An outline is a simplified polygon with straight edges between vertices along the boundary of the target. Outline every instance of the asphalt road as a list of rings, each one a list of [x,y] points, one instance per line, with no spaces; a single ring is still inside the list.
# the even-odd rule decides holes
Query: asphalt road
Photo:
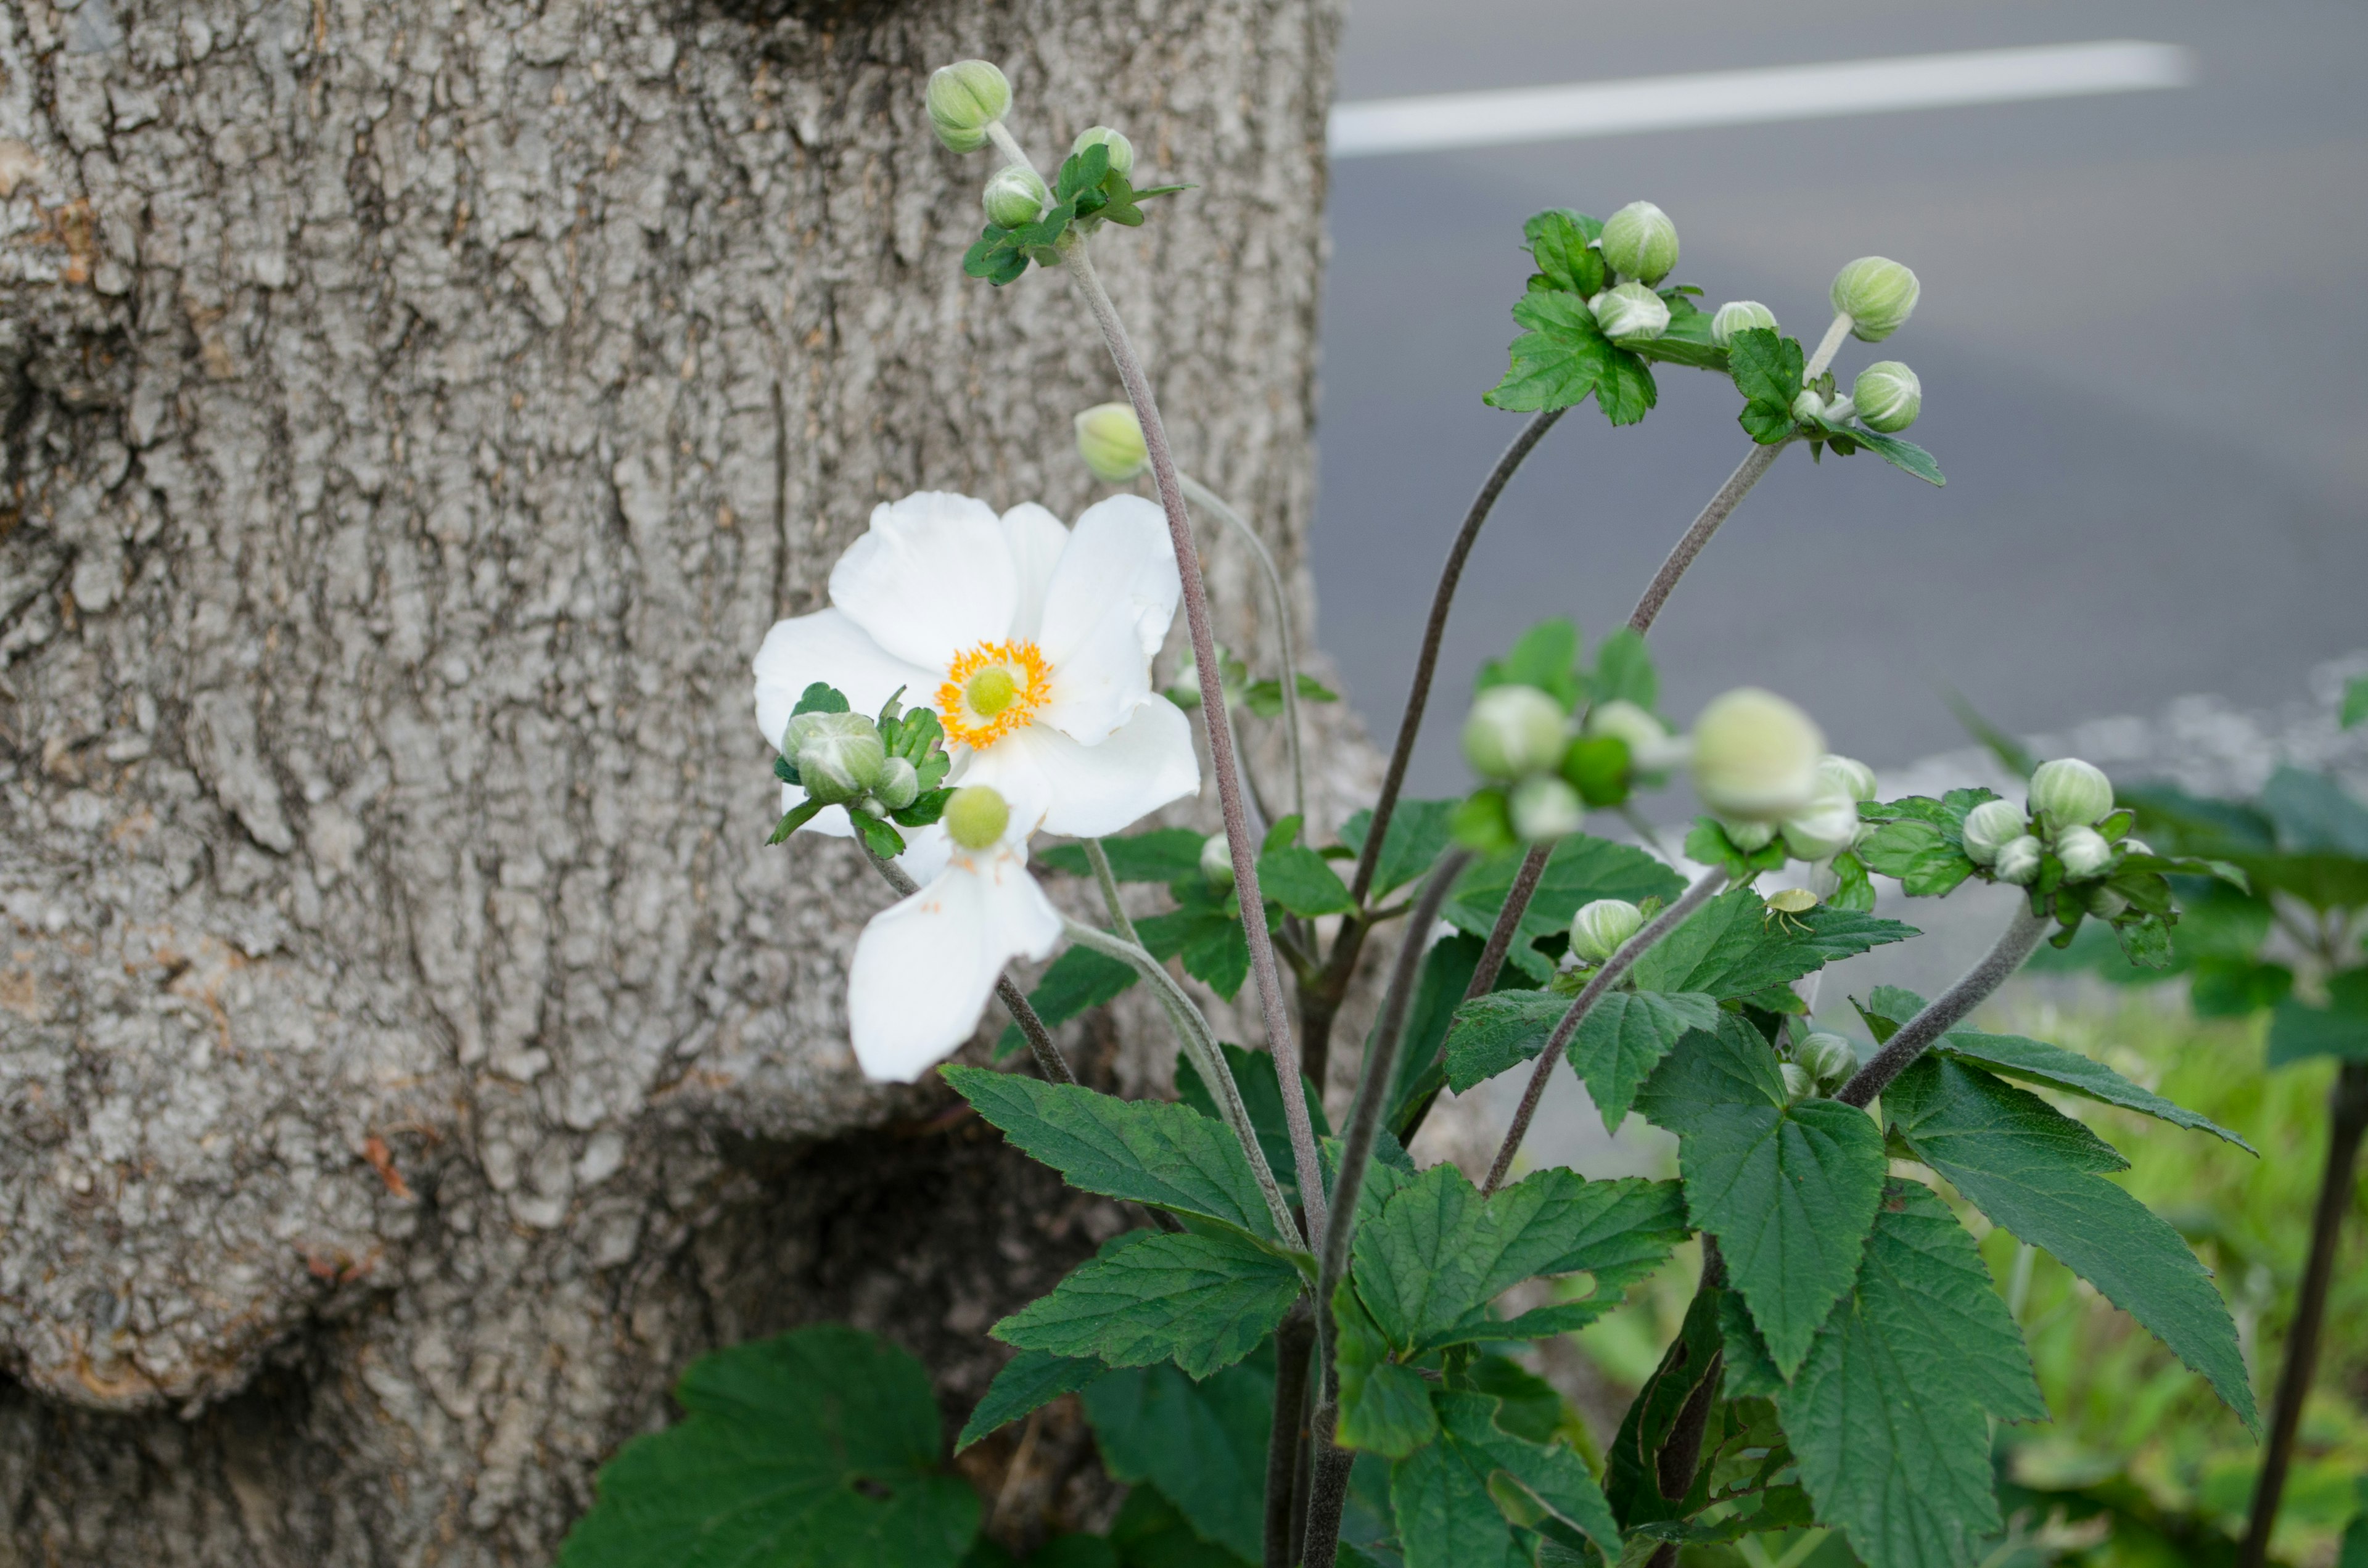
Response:
[[[1837,747],[1889,765],[1964,743],[1938,693],[1953,687],[2010,729],[2044,732],[2202,690],[2256,704],[2293,696],[2307,665],[2368,642],[2368,10],[2337,4],[1899,4],[1805,0],[1780,8],[1716,0],[1620,6],[1567,0],[1353,0],[1341,62],[1342,99],[2123,38],[2192,47],[2200,79],[2176,91],[1341,161],[1333,173],[1315,561],[1324,642],[1378,738],[1394,733],[1438,562],[1475,483],[1522,419],[1479,402],[1501,372],[1529,258],[1516,248],[1523,217],[1547,205],[1605,213],[1637,197],[1660,203],[1681,230],[1680,278],[1771,305],[1787,330],[1814,343],[1835,267],[1867,252],[1907,261],[1924,283],[1915,320],[1882,347],[1847,347],[1839,369],[1897,357],[1921,375],[1926,410],[1912,437],[1935,453],[1951,483],[1935,491],[1865,455],[1817,466],[1789,451],[1688,578],[1655,633],[1668,711],[1682,722],[1714,692],[1748,680],[1793,695],[1820,718]],[[1452,740],[1474,667],[1541,616],[1573,615],[1592,637],[1618,624],[1673,540],[1747,449],[1731,386],[1699,372],[1663,369],[1661,405],[1642,426],[1613,431],[1590,404],[1565,418],[1497,508],[1460,597],[1416,789],[1443,794],[1466,786]]]

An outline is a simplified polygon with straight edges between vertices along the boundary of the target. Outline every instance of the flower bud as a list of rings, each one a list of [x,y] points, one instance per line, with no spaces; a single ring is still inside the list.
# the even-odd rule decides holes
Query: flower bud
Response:
[[[1854,802],[1873,801],[1878,791],[1876,777],[1871,767],[1857,759],[1828,753],[1819,760],[1817,770],[1823,789],[1846,796]]]
[[[1224,834],[1219,833],[1206,836],[1201,847],[1199,864],[1201,874],[1212,886],[1222,892],[1235,886],[1235,872],[1228,839]]]
[[[996,65],[981,60],[967,60],[937,69],[930,78],[927,94],[928,113],[941,142],[957,153],[975,152],[988,141],[986,128],[1008,114],[1013,96],[1008,80]]]
[[[1996,876],[2001,881],[2020,885],[2028,885],[2037,878],[2041,866],[2043,846],[2037,837],[2025,834],[2007,841],[1997,849],[1993,869]]]
[[[884,744],[873,721],[863,714],[809,712],[793,718],[785,734],[784,754],[792,762],[809,796],[826,804],[845,803],[868,791],[881,781],[887,758]]]
[[[1882,341],[1907,321],[1918,302],[1921,285],[1908,267],[1883,256],[1869,256],[1855,260],[1842,267],[1833,281],[1829,294],[1835,311],[1852,317],[1852,334],[1863,342]]]
[[[1771,311],[1763,304],[1753,301],[1737,301],[1722,304],[1712,318],[1711,332],[1713,341],[1720,347],[1728,347],[1736,333],[1755,328],[1777,329],[1778,324]]]
[[[1530,686],[1509,685],[1489,687],[1476,698],[1463,733],[1463,750],[1472,767],[1485,778],[1511,780],[1552,767],[1559,758],[1565,741],[1567,716],[1560,703],[1543,691]]]
[[[1821,394],[1813,389],[1805,388],[1795,396],[1791,406],[1791,412],[1795,420],[1805,423],[1816,421],[1825,416],[1827,411],[1826,403]]]
[[[1741,687],[1715,699],[1698,718],[1693,731],[1691,765],[1697,794],[1716,816],[1744,821],[1774,822],[1805,810],[1816,794],[1818,763],[1825,752],[1824,737],[1813,721],[1796,705],[1761,688]]]
[[[2106,887],[2099,887],[2090,891],[2085,900],[2089,913],[2102,919],[2112,920],[2126,913],[2129,907],[2128,900],[2123,895]]]
[[[2112,811],[2114,798],[2111,781],[2101,770],[2080,759],[2062,758],[2042,763],[2031,776],[2028,794],[2031,811],[2050,827],[2093,824]]]
[[[2061,830],[2055,836],[2055,847],[2068,880],[2077,881],[2094,878],[2109,865],[2113,856],[2112,846],[2092,826],[2074,825]]]
[[[1816,1090],[1816,1082],[1809,1070],[1796,1063],[1787,1062],[1779,1065],[1788,1104],[1812,1097]]]
[[[1675,267],[1680,246],[1674,223],[1655,203],[1638,200],[1621,209],[1603,222],[1598,244],[1605,260],[1620,276],[1655,284]]]
[[[1970,811],[1962,828],[1962,841],[1966,854],[1976,865],[1988,867],[1996,865],[2003,846],[2028,833],[2024,812],[2009,801],[1996,800],[1981,802]]]
[[[1667,303],[1645,284],[1631,282],[1601,291],[1590,302],[1590,308],[1603,334],[1612,339],[1650,339],[1661,336],[1668,325],[1669,312]]]
[[[1115,130],[1106,126],[1096,126],[1080,132],[1073,143],[1072,155],[1082,154],[1089,146],[1099,144],[1108,146],[1108,167],[1123,178],[1131,176],[1134,164],[1134,151],[1129,139]]]
[[[1569,937],[1570,949],[1575,957],[1588,963],[1599,963],[1607,960],[1641,929],[1645,917],[1637,905],[1619,899],[1600,899],[1582,906],[1573,916]]]
[[[1025,165],[1009,164],[991,176],[985,187],[983,200],[988,221],[1004,228],[1014,228],[1036,222],[1050,201],[1050,192],[1041,176]]]
[[[1815,1031],[1806,1035],[1794,1048],[1794,1057],[1820,1084],[1843,1080],[1855,1072],[1858,1064],[1855,1054],[1847,1040],[1837,1034],[1825,1031]]]
[[[1840,791],[1822,790],[1806,810],[1785,819],[1781,827],[1789,853],[1801,860],[1816,861],[1827,859],[1856,842],[1860,823],[1855,798]]]
[[[882,805],[893,811],[909,807],[919,795],[918,771],[911,761],[902,756],[892,756],[886,758],[879,781],[871,792]]]
[[[1913,426],[1920,412],[1920,382],[1913,371],[1902,362],[1879,361],[1861,370],[1853,384],[1852,396],[1859,416],[1868,427],[1883,433],[1896,433]]]
[[[1588,712],[1584,730],[1589,736],[1606,736],[1621,740],[1627,747],[1633,767],[1641,772],[1654,772],[1683,761],[1683,748],[1675,746],[1666,727],[1640,705],[1621,698],[1596,704]]]
[[[999,843],[1010,824],[1009,807],[1002,795],[988,785],[972,785],[956,790],[947,801],[941,821],[956,846],[971,851],[983,851]]]
[[[1088,408],[1074,417],[1078,453],[1094,476],[1111,485],[1129,483],[1140,474],[1148,464],[1147,449],[1140,422],[1133,407],[1127,403],[1110,403]]]
[[[1584,805],[1577,790],[1559,775],[1538,773],[1524,779],[1509,793],[1508,808],[1513,829],[1523,839],[1533,842],[1555,839],[1579,831],[1584,820]]]
[[[1754,854],[1774,841],[1779,832],[1778,825],[1773,823],[1751,821],[1721,820],[1719,826],[1734,846],[1747,854]]]

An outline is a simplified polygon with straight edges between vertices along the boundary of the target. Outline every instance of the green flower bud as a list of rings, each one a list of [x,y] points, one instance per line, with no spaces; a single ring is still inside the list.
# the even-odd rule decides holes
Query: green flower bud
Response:
[[[2085,900],[2089,913],[2102,919],[2112,920],[2126,913],[2129,907],[2128,899],[2108,887],[2098,887],[2089,891]]]
[[[1750,822],[1775,822],[1805,810],[1816,794],[1818,764],[1825,752],[1824,737],[1813,721],[1796,705],[1763,689],[1743,687],[1715,699],[1698,718],[1693,733],[1691,763],[1696,792],[1715,816]]]
[[[1813,389],[1804,389],[1795,396],[1791,407],[1791,412],[1795,420],[1804,423],[1816,422],[1827,415],[1827,409],[1823,396]]]
[[[2062,829],[2055,836],[2055,847],[2068,880],[2076,881],[2093,879],[2107,868],[2113,857],[2113,848],[2093,827],[2076,825]]]
[[[1009,825],[1009,807],[1002,795],[988,785],[972,785],[956,790],[947,801],[941,820],[956,846],[974,852],[987,849],[1000,842]]]
[[[1044,181],[1033,170],[1020,165],[1008,165],[995,173],[985,185],[983,202],[989,222],[1005,228],[1014,228],[1036,222],[1052,199]]]
[[[1220,891],[1229,890],[1235,885],[1235,874],[1229,841],[1224,833],[1209,835],[1201,846],[1199,866],[1202,875],[1211,885]]]
[[[1590,302],[1590,308],[1603,334],[1613,340],[1658,338],[1667,330],[1670,315],[1667,303],[1646,285],[1633,281],[1601,291]]]
[[[1115,130],[1106,126],[1096,126],[1080,132],[1073,143],[1072,155],[1083,153],[1090,145],[1102,144],[1108,147],[1108,167],[1123,178],[1131,176],[1134,165],[1134,151],[1129,139]]]
[[[1721,819],[1719,825],[1731,844],[1747,854],[1754,854],[1774,841],[1780,829],[1775,823]]]
[[[1711,333],[1714,343],[1721,347],[1727,347],[1736,333],[1755,328],[1777,329],[1778,323],[1771,311],[1762,303],[1751,301],[1737,301],[1721,304],[1712,319]]]
[[[1978,866],[1994,867],[2005,845],[2028,834],[2028,825],[2022,809],[2005,800],[1984,801],[1970,811],[1961,831],[1965,854]]]
[[[1587,735],[1614,737],[1625,743],[1634,767],[1640,772],[1656,772],[1683,760],[1683,749],[1674,746],[1667,728],[1641,706],[1625,699],[1616,699],[1596,704],[1589,711],[1584,727]]]
[[[1816,1092],[1816,1081],[1809,1070],[1796,1063],[1788,1062],[1781,1064],[1780,1069],[1788,1103],[1796,1102],[1811,1097]]]
[[[918,772],[911,761],[902,756],[890,756],[885,762],[879,780],[871,792],[881,804],[890,810],[901,810],[911,805],[919,794]]]
[[[2028,885],[2035,880],[2040,870],[2044,846],[2037,837],[2025,833],[2003,844],[1997,850],[1993,869],[1998,880],[2019,885]]]
[[[1821,1084],[1832,1083],[1846,1079],[1857,1070],[1856,1055],[1845,1037],[1826,1030],[1808,1033],[1794,1048],[1794,1058]]]
[[[1511,790],[1508,804],[1514,831],[1526,841],[1538,842],[1559,838],[1578,831],[1584,821],[1584,805],[1576,789],[1557,775],[1538,773],[1524,779]]]
[[[846,803],[869,791],[882,780],[887,758],[884,744],[873,720],[862,714],[810,712],[794,717],[787,730],[783,752],[797,767],[808,796],[827,804]]]
[[[1569,936],[1570,949],[1575,957],[1588,963],[1600,963],[1611,956],[1644,926],[1644,914],[1635,904],[1619,899],[1600,899],[1582,906],[1573,916]]]
[[[1845,793],[1828,790],[1820,791],[1806,810],[1787,818],[1781,826],[1788,852],[1799,859],[1816,862],[1829,858],[1856,843],[1860,824],[1855,799]]]
[[[938,69],[930,78],[927,94],[928,112],[939,137],[951,150],[964,153],[979,150],[988,140],[986,127],[1001,119],[1010,108],[1012,95],[1008,81],[996,65],[982,60],[967,60]]]
[[[2112,809],[2114,796],[2110,780],[2101,770],[2080,759],[2064,758],[2042,763],[2032,775],[2028,792],[2031,811],[2049,827],[2094,824]]]
[[[1466,758],[1478,773],[1488,778],[1511,780],[1554,767],[1566,742],[1567,716],[1560,703],[1544,692],[1529,686],[1507,685],[1484,690],[1474,701],[1462,735]]]
[[[1147,449],[1140,422],[1133,407],[1127,403],[1109,403],[1089,408],[1074,416],[1078,453],[1093,474],[1106,483],[1120,484],[1131,482],[1148,466]]]
[[[1902,362],[1879,361],[1861,370],[1853,384],[1852,396],[1859,416],[1868,427],[1883,433],[1894,433],[1907,429],[1915,423],[1920,412],[1920,382],[1913,371]]]
[[[1622,208],[1604,222],[1598,244],[1605,260],[1618,274],[1649,284],[1657,282],[1676,267],[1680,244],[1674,223],[1657,206],[1648,201],[1637,201]]]
[[[1818,772],[1823,787],[1832,792],[1847,796],[1853,802],[1873,801],[1878,791],[1876,777],[1871,767],[1857,759],[1828,753],[1819,760]]]
[[[1836,275],[1829,294],[1835,310],[1852,318],[1852,334],[1862,341],[1876,342],[1887,337],[1908,320],[1918,300],[1920,287],[1915,274],[1907,267],[1884,257],[1868,256],[1849,263]]]

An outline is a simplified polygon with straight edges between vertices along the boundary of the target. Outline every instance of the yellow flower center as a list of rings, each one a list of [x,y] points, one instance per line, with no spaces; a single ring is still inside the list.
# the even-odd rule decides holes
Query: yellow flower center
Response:
[[[1033,642],[995,642],[982,643],[956,657],[939,690],[937,706],[948,740],[981,750],[1026,724],[1048,698],[1051,667]]]

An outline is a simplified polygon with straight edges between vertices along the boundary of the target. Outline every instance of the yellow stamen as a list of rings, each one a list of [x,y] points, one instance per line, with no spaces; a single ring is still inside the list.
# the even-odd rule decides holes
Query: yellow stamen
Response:
[[[1051,667],[1033,642],[997,642],[982,643],[956,657],[938,692],[938,710],[949,741],[983,749],[1029,722],[1033,713],[1048,699]]]

